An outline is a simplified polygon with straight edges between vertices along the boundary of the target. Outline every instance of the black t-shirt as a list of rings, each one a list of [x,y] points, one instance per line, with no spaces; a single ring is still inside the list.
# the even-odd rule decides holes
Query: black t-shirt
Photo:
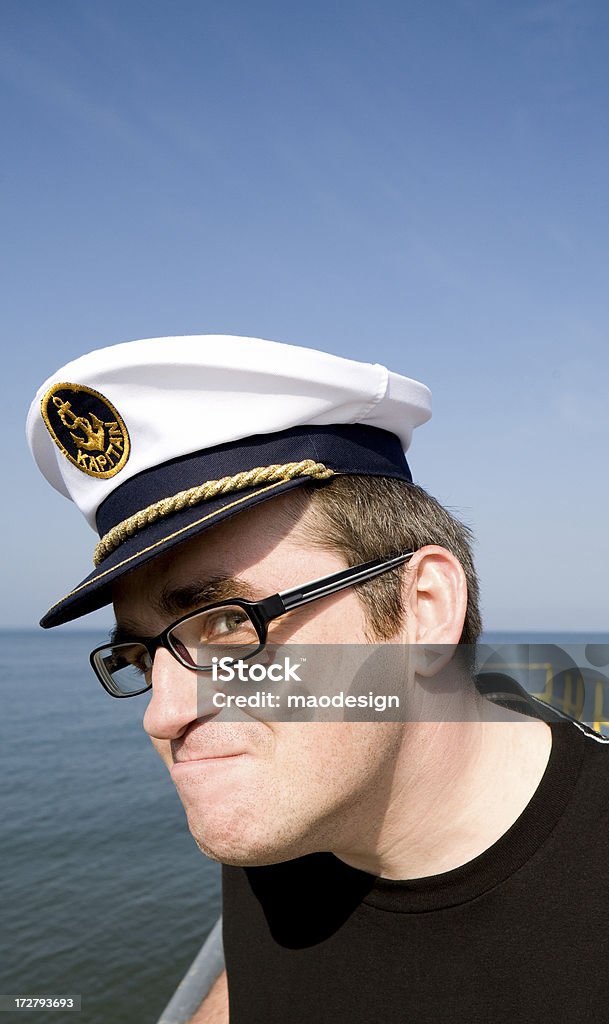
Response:
[[[609,743],[573,724],[552,724],[553,742],[547,769],[529,804],[508,832],[477,858],[447,873],[406,881],[387,880],[350,868],[329,853],[316,854],[274,866],[245,869],[224,867],[224,944],[229,983],[230,1024],[344,1024],[438,1024],[518,1024],[609,1021]]]

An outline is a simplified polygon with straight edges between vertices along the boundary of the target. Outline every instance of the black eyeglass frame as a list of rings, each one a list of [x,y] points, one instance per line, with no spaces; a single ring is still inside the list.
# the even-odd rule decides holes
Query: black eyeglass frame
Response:
[[[98,646],[90,653],[89,660],[95,674],[106,691],[112,696],[120,699],[139,695],[151,689],[151,684],[131,693],[117,693],[112,687],[112,678],[98,658],[102,651],[139,644],[146,649],[153,663],[156,651],[162,646],[183,666],[195,672],[210,672],[213,667],[195,665],[185,660],[171,644],[170,635],[174,629],[186,621],[208,611],[223,607],[240,607],[246,612],[256,631],[260,645],[238,660],[247,660],[257,655],[266,645],[269,624],[286,613],[311,602],[339,592],[351,586],[366,582],[381,574],[400,566],[415,554],[414,550],[389,558],[377,559],[342,570],[254,602],[239,598],[217,602],[187,613],[171,624],[154,638],[132,640],[117,644],[106,643]]]

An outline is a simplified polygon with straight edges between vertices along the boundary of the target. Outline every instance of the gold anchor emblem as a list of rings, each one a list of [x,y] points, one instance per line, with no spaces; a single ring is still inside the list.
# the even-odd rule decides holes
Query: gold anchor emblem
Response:
[[[58,414],[61,421],[70,431],[70,436],[79,447],[87,451],[104,451],[104,439],[105,433],[104,424],[94,413],[90,413],[92,423],[85,417],[79,417],[75,415],[71,408],[70,402],[64,401],[57,396],[53,396],[53,403],[58,410]],[[86,437],[80,437],[73,433],[75,429],[80,430],[84,433]]]

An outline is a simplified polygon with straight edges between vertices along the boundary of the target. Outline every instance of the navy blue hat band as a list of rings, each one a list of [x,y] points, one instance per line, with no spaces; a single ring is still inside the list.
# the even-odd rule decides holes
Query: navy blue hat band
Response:
[[[412,482],[412,477],[399,439],[395,435],[375,427],[356,424],[352,425],[303,426],[268,435],[257,435],[177,458],[136,475],[114,490],[102,504],[97,512],[97,528],[101,538],[118,524],[147,507],[200,484],[277,463],[293,463],[308,460],[323,464],[336,473],[390,476]]]

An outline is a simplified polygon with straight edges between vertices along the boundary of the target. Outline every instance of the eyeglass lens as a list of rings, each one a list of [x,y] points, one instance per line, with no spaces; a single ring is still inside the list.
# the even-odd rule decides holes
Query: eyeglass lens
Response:
[[[121,695],[129,695],[139,693],[149,685],[152,660],[148,651],[141,643],[125,643],[107,647],[96,653],[95,660],[105,679],[113,691]]]
[[[258,633],[247,612],[239,606],[224,605],[218,608],[206,610],[190,617],[170,630],[167,637],[169,645],[183,665],[204,669],[211,668],[214,658],[244,659],[258,649],[260,645]],[[121,695],[132,695],[142,691],[151,683],[150,674],[152,663],[149,652],[142,644],[136,643],[127,644],[123,643],[103,649],[96,657],[96,661],[113,690]]]

